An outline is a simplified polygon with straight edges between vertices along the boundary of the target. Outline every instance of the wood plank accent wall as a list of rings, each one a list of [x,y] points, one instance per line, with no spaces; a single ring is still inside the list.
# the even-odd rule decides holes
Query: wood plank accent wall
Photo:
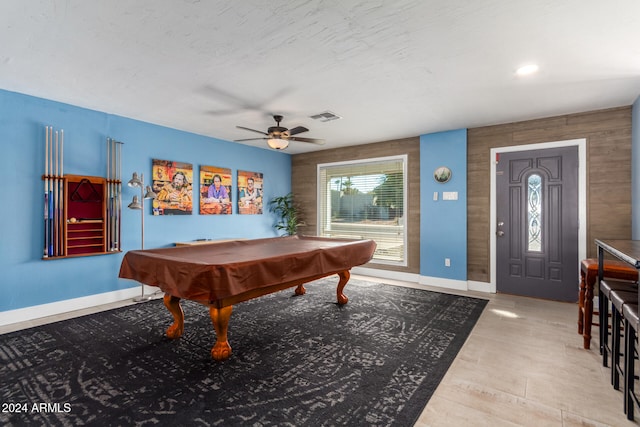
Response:
[[[587,256],[596,257],[594,238],[623,239],[631,238],[631,106],[617,108],[469,129],[467,154],[468,180],[467,196],[468,240],[467,246],[468,270],[468,281],[490,282],[490,223],[490,170],[489,157],[491,148],[584,138],[587,142]],[[407,268],[379,265],[375,268],[414,273],[419,273],[420,247],[420,224],[419,137],[292,155],[292,189],[295,199],[303,208],[305,226],[299,228],[302,234],[315,235],[317,228],[317,164],[407,154],[409,159],[408,218],[408,264]]]
[[[508,124],[469,129],[467,158],[468,168],[468,281],[490,282],[489,224],[490,216],[490,148],[585,138],[587,143],[587,257],[596,257],[596,250],[593,242],[595,238],[618,239],[631,239],[631,106],[520,122]]]
[[[341,161],[358,160],[406,154],[408,158],[407,170],[408,174],[408,207],[406,212],[408,216],[407,231],[408,254],[407,267],[390,266],[377,263],[374,268],[412,273],[419,273],[420,265],[420,178],[419,137],[410,138],[320,151],[292,155],[292,191],[294,195],[294,201],[302,207],[303,220],[305,225],[298,229],[302,234],[311,235],[317,235],[317,165]]]

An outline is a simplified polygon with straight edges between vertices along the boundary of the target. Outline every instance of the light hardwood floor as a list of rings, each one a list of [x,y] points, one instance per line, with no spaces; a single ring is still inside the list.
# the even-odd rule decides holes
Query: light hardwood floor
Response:
[[[458,294],[488,299],[488,304],[474,329],[417,422],[415,427],[438,426],[554,426],[562,427],[585,426],[633,426],[639,423],[627,421],[622,408],[622,393],[613,389],[610,383],[610,369],[602,366],[596,338],[592,339],[591,350],[582,349],[582,338],[577,332],[577,305],[504,295],[468,292],[452,292]],[[129,300],[123,302],[34,321],[0,327],[0,333],[8,332],[128,304]],[[405,286],[424,288],[410,283],[354,275],[351,277]],[[441,292],[443,288],[426,288]]]
[[[465,294],[489,299],[488,304],[468,339],[427,405],[416,425],[420,427],[433,426],[554,426],[562,427],[585,426],[632,426],[638,424],[627,420],[623,410],[623,392],[614,390],[610,382],[610,369],[602,366],[597,339],[598,329],[594,326],[591,350],[584,350],[582,336],[577,333],[577,305],[501,294]]]

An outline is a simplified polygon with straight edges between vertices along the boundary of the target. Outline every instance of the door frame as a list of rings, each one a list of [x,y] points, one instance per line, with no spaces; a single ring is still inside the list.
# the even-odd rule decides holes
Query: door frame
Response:
[[[578,237],[578,260],[586,259],[587,250],[587,224],[586,217],[587,213],[586,186],[587,181],[586,164],[586,138],[531,144],[492,148],[490,150],[490,237],[490,293],[497,293],[497,279],[496,234],[497,220],[496,205],[497,201],[496,182],[496,155],[499,153],[525,151],[543,149],[574,146],[578,146],[578,220],[579,224]],[[580,267],[578,262],[576,266],[576,293],[578,290],[578,280]]]

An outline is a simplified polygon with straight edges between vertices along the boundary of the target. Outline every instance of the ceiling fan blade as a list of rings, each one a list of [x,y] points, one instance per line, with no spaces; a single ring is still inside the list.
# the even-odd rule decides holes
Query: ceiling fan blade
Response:
[[[298,126],[294,128],[289,130],[289,135],[293,136],[294,135],[309,131],[310,130],[305,127],[301,126]]]
[[[241,126],[236,126],[237,128],[246,130],[262,134],[263,135],[267,135],[268,137],[268,134],[262,131],[257,130]]]
[[[245,139],[237,139],[233,141],[238,142],[247,141],[260,140],[265,140],[269,138],[247,138]]]
[[[312,143],[320,145],[324,145],[325,144],[325,140],[321,139],[305,138],[301,137],[289,137],[291,138],[287,138],[292,141],[305,142]]]
[[[265,102],[259,103],[255,101],[251,101],[232,93],[211,85],[205,85],[202,89],[206,96],[216,100],[223,98],[229,103],[237,107],[236,110],[239,111],[249,110],[258,111],[264,111]]]
[[[238,109],[229,109],[225,110],[212,110],[206,111],[206,115],[217,116],[227,115],[236,114],[241,112],[244,110]]]

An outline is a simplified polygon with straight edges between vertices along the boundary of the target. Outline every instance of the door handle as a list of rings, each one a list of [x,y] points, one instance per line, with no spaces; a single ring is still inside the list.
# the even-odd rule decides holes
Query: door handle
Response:
[[[504,231],[500,230],[496,232],[497,236],[500,237],[504,236],[505,232],[504,234]]]

